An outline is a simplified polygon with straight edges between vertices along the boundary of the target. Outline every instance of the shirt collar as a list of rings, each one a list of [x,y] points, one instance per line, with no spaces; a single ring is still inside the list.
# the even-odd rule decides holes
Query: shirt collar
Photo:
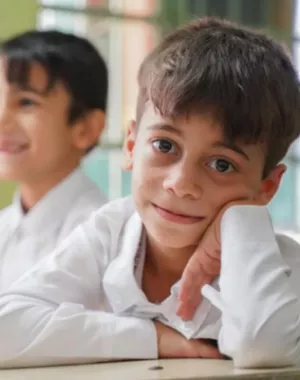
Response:
[[[71,208],[77,196],[85,191],[90,184],[90,180],[86,177],[81,168],[77,168],[72,172],[62,181],[49,191],[28,213],[24,213],[21,202],[19,190],[16,192],[13,202],[14,218],[17,223],[27,230],[39,231],[42,226],[43,230],[51,228],[60,223]]]
[[[138,285],[134,275],[135,263],[137,252],[140,242],[143,228],[142,223],[137,213],[135,213],[126,224],[123,235],[122,244],[120,248],[120,253],[116,259],[110,264],[105,272],[103,279],[103,286],[112,308],[114,312],[119,313],[131,308],[132,305],[139,304],[147,304],[148,302],[146,297]]]

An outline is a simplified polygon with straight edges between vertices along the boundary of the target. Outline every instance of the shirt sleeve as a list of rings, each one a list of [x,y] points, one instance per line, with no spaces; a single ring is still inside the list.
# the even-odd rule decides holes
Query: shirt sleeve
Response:
[[[104,300],[102,286],[102,280],[103,272],[110,258],[104,246],[109,244],[107,225],[108,221],[104,216],[97,216],[93,215],[86,223],[76,228],[73,232],[56,251],[27,273],[6,292],[0,295],[0,367],[7,367],[95,362],[122,359],[157,358],[157,345],[155,328],[152,321],[131,317],[121,317],[103,311],[99,311]]]
[[[219,346],[222,353],[233,358],[236,367],[273,367],[293,365],[300,362],[300,304],[299,300],[300,286],[300,267],[299,262],[300,248],[298,244],[290,239],[284,243],[284,252],[281,251],[274,233],[267,208],[262,206],[234,206],[225,213],[221,226],[221,242],[222,252],[220,282],[220,294],[208,285],[202,289],[203,294],[217,307],[222,311],[222,325],[219,336]],[[285,255],[291,257],[290,266],[284,259]]]

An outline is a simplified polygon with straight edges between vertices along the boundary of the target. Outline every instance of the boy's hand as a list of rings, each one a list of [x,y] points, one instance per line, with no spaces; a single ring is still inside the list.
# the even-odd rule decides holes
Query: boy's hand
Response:
[[[205,284],[209,284],[220,274],[221,262],[220,228],[221,220],[226,210],[234,205],[258,205],[259,203],[252,200],[242,200],[229,203],[223,207],[213,222],[206,231],[200,243],[192,257],[190,259],[183,273],[181,286],[179,294],[179,305],[176,313],[184,320],[189,320],[193,318],[195,312],[201,301],[201,289]]]
[[[164,325],[158,321],[154,322],[156,328],[158,344],[158,353],[160,358],[206,358],[221,359],[223,356],[219,352],[217,348],[208,343],[204,340],[199,339],[195,339],[189,340],[176,331],[169,327]]]

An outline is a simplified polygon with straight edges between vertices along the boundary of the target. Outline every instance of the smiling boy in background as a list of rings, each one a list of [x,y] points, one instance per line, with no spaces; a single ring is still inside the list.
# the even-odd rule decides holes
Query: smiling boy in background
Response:
[[[15,181],[19,188],[11,205],[0,212],[0,291],[5,290],[25,272],[56,247],[78,224],[82,222],[94,211],[105,203],[105,197],[93,182],[85,176],[80,166],[80,162],[84,155],[97,144],[104,127],[108,84],[107,69],[103,59],[93,46],[86,39],[55,31],[30,31],[5,41],[0,47],[0,179]]]

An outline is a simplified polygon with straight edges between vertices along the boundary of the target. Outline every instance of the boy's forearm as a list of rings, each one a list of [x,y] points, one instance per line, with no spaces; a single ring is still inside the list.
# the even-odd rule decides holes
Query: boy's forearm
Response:
[[[0,294],[0,366],[5,367],[10,366],[58,364],[95,362],[122,359],[157,358],[157,341],[155,328],[152,321],[129,317],[119,317],[111,313],[96,310],[100,304],[107,302],[102,287],[102,277],[109,259],[109,254],[103,241],[107,243],[106,220],[98,214],[85,224],[77,228],[56,251],[49,255],[37,266],[28,272],[5,293]]]
[[[158,357],[156,331],[152,321],[128,317],[119,317],[109,313],[85,310],[82,305],[71,304],[65,303],[56,308],[41,302],[31,300],[26,297],[15,296],[9,296],[0,298],[0,333],[1,337],[0,354],[0,368],[11,367],[46,365],[81,363],[109,361],[123,359],[149,359]]]
[[[295,364],[300,356],[300,349],[299,345],[300,329],[299,317],[300,313],[300,304],[298,296],[293,290],[289,280],[290,270],[282,258],[270,220],[267,209],[260,206],[240,206],[230,209],[224,216],[221,233],[222,247],[222,267],[220,279],[221,298],[222,318],[222,327],[219,338],[220,348],[223,353],[233,358],[235,365],[240,367],[281,366]]]

